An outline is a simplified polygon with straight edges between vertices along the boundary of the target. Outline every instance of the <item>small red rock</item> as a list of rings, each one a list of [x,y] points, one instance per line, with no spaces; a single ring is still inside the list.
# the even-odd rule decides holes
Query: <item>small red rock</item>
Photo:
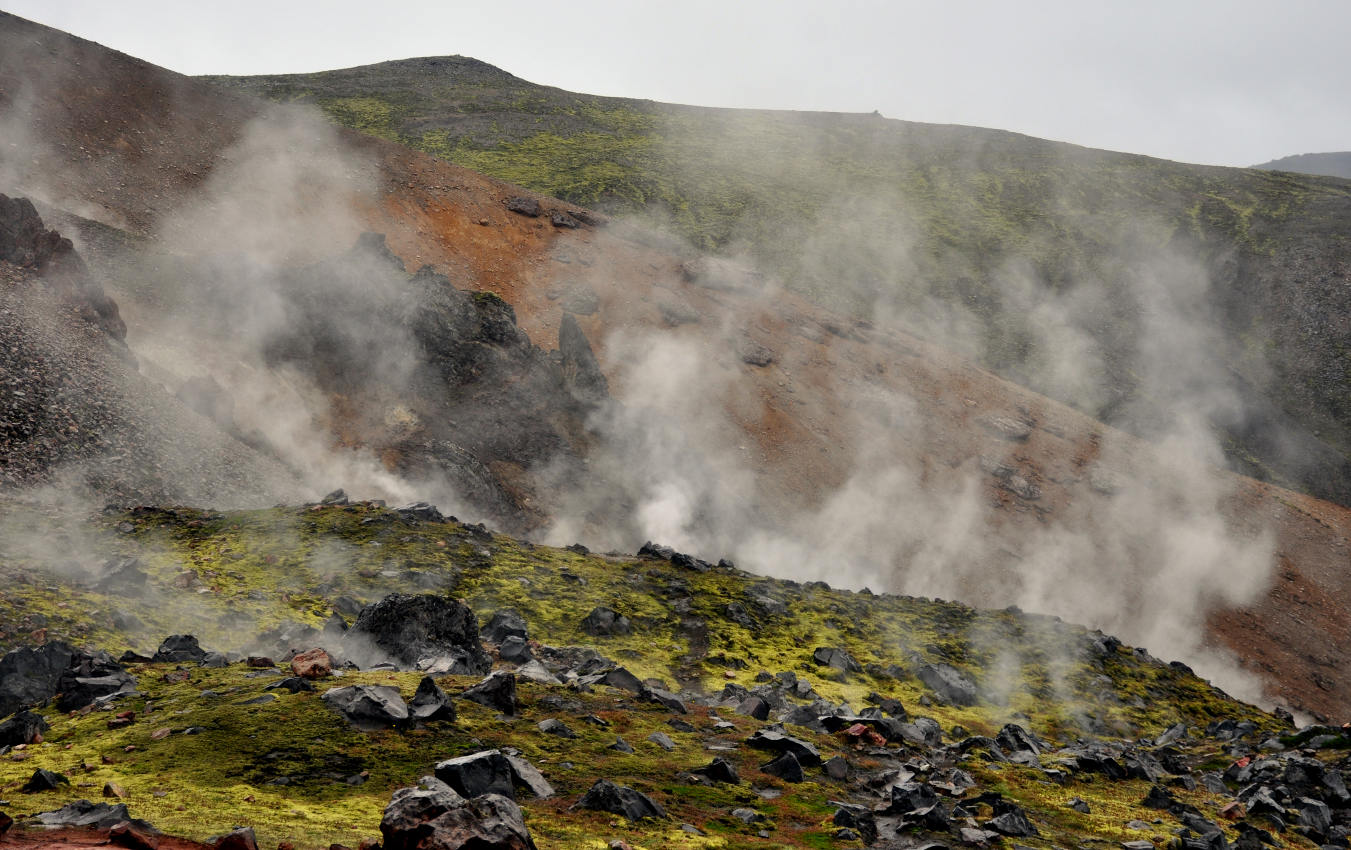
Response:
[[[307,679],[319,679],[328,676],[332,673],[332,659],[324,649],[316,648],[301,653],[292,658],[290,664],[292,672],[297,676]]]
[[[1235,801],[1223,807],[1220,811],[1220,815],[1226,819],[1231,820],[1240,820],[1246,816],[1246,808],[1241,802]]]

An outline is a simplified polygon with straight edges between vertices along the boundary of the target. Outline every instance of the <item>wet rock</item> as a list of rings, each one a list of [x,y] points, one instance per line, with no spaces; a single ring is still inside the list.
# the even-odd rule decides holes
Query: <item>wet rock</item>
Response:
[[[637,821],[646,818],[665,818],[664,809],[647,795],[628,787],[618,785],[606,779],[599,779],[581,798],[574,808],[602,811],[621,815],[631,821]]]
[[[457,718],[451,699],[437,684],[435,680],[428,676],[423,676],[413,697],[408,703],[410,716],[414,723],[452,722]]]
[[[290,669],[295,675],[305,679],[315,680],[326,677],[332,674],[333,660],[323,648],[316,648],[301,653],[292,658],[290,662]]]
[[[387,686],[355,685],[331,689],[322,696],[323,701],[340,714],[358,730],[367,731],[389,728],[402,728],[408,724],[410,717],[409,709],[396,688]]]
[[[166,638],[153,655],[152,660],[157,663],[200,663],[206,656],[206,651],[201,648],[196,637],[192,635],[173,635]]]
[[[428,659],[451,659],[446,672],[461,675],[483,675],[491,669],[491,660],[480,644],[477,621],[470,609],[458,601],[444,596],[392,594],[363,609],[343,639],[349,656],[361,663],[364,658],[369,664],[381,659],[373,656],[365,642],[373,644],[382,654],[410,668]]]
[[[481,637],[499,645],[509,637],[517,637],[523,640],[528,639],[528,631],[526,622],[521,614],[512,609],[503,609],[494,613],[482,629]]]
[[[451,850],[470,847],[485,850],[536,850],[518,805],[505,796],[490,794],[470,800],[465,799],[444,783],[432,777],[424,777],[418,786],[396,790],[384,812],[380,826],[383,850]]]
[[[597,606],[582,621],[581,626],[582,630],[589,635],[596,636],[627,635],[631,633],[631,624],[628,618],[605,606]]]
[[[775,776],[787,782],[798,783],[805,781],[805,775],[802,765],[793,753],[789,751],[784,751],[771,761],[760,766],[762,772]]]
[[[915,673],[921,681],[938,695],[945,702],[961,706],[974,706],[979,698],[976,686],[959,671],[949,665],[941,663],[934,665],[921,665]]]
[[[38,768],[34,772],[21,788],[24,793],[35,793],[54,790],[63,785],[69,786],[71,782],[63,775],[46,769]]]
[[[904,782],[891,786],[890,791],[890,800],[885,809],[885,814],[904,815],[929,809],[938,804],[940,798],[935,789],[927,782]]]
[[[529,661],[534,657],[528,644],[523,638],[514,635],[508,637],[501,642],[498,652],[499,657],[503,662],[521,664]]]
[[[516,689],[516,681],[514,673],[499,671],[488,676],[480,682],[462,693],[462,698],[494,709],[505,715],[514,716],[517,712]]]

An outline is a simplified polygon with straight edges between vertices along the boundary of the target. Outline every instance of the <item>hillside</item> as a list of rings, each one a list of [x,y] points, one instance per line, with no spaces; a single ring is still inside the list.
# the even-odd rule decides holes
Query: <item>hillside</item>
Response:
[[[1342,181],[1250,170],[1204,167],[1094,150],[980,128],[916,124],[877,116],[710,109],[578,94],[534,84],[467,57],[433,57],[310,74],[247,78],[209,77],[211,83],[282,102],[317,104],[334,121],[564,200],[654,222],[694,249],[745,256],[815,302],[865,318],[884,318],[972,356],[989,369],[1138,435],[1155,439],[1175,428],[1178,399],[1185,396],[1220,434],[1230,468],[1351,506],[1351,295],[1346,283],[1351,249],[1342,226],[1351,214],[1351,186]],[[1158,312],[1206,330],[1197,346],[1160,353],[1149,339]],[[1156,358],[1186,369],[1159,380]],[[1068,357],[1079,361],[1071,375],[1062,366]]]
[[[1282,844],[1302,849],[1343,833],[1349,799],[1333,779],[1346,769],[1346,738],[1314,727],[1295,739],[1286,723],[1227,697],[1183,668],[1054,618],[768,579],[667,551],[635,556],[533,546],[419,509],[395,510],[333,496],[323,505],[232,513],[147,508],[89,516],[5,501],[0,630],[7,637],[41,629],[50,653],[71,652],[58,641],[106,648],[112,655],[79,656],[103,678],[68,679],[56,704],[0,729],[0,788],[15,819],[57,810],[75,798],[100,796],[160,829],[201,841],[247,823],[262,846],[320,847],[373,840],[391,793],[429,774],[514,796],[538,847],[594,847],[616,838],[636,847],[845,847],[925,839],[1048,847],[1136,840],[1159,841],[1180,826],[1237,840],[1278,823],[1245,791],[1248,815],[1231,806],[1236,790],[1264,776],[1302,812],[1335,811],[1336,825],[1291,813]],[[376,603],[406,606],[399,628],[435,656],[368,658]],[[398,720],[391,701],[344,716],[331,694],[356,686],[380,686],[397,705],[423,691],[440,695],[420,722]],[[631,819],[575,806],[601,778],[649,795],[658,816]],[[483,770],[454,774],[444,761],[499,748],[540,771],[514,791]],[[468,632],[451,643],[424,606],[453,597],[473,610]],[[0,659],[0,705],[14,706],[15,669],[34,669],[40,656],[26,649]],[[490,698],[473,692],[489,664],[515,686]],[[436,672],[465,647],[478,647],[477,671]],[[40,768],[69,779],[51,790],[21,789]],[[332,671],[303,664],[315,646],[337,657]],[[1293,777],[1313,764],[1326,781]]]
[[[893,321],[845,316],[779,287],[772,276],[742,264],[695,256],[666,236],[287,109],[225,91],[8,16],[0,20],[0,102],[24,147],[1,162],[15,195],[33,196],[47,225],[68,234],[119,306],[139,375],[170,399],[202,385],[233,404],[234,426],[265,458],[283,463],[310,500],[336,487],[399,504],[425,498],[460,516],[547,542],[632,551],[652,539],[710,559],[725,555],[757,574],[1057,614],[1186,662],[1238,695],[1333,718],[1345,713],[1351,690],[1340,663],[1351,644],[1345,589],[1351,510],[1217,469],[1221,447],[1189,416],[1160,443],[1145,442],[977,366],[965,357],[959,317],[940,346]],[[1153,352],[1149,381],[1170,377],[1217,341],[1203,327],[1150,324],[1139,341]],[[1222,408],[1226,395],[1209,393],[1214,364],[1206,361],[1169,392],[1172,415]],[[219,491],[210,507],[295,502],[288,494]],[[63,422],[46,422],[23,449],[61,443]],[[485,397],[540,406],[492,408],[500,420],[469,418]],[[95,495],[126,507],[114,487]],[[1072,369],[1090,357],[1056,358]]]
[[[1331,152],[1327,153],[1312,153],[1287,156],[1264,163],[1252,166],[1257,169],[1305,174],[1329,176],[1351,179],[1351,152]]]

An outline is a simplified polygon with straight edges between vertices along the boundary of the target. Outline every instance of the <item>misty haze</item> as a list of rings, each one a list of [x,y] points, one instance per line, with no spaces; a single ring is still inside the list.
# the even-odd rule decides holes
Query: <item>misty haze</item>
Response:
[[[81,843],[403,847],[780,846],[1161,846],[1347,846],[1351,619],[1345,598],[1351,560],[1351,181],[1305,168],[1199,166],[983,129],[862,114],[711,108],[566,92],[464,56],[438,56],[296,75],[189,77],[0,12],[0,652],[0,845]]]

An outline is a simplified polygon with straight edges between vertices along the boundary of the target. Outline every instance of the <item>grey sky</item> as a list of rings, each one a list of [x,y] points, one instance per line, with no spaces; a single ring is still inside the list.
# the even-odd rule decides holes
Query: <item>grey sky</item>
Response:
[[[1021,0],[1017,2],[752,2],[693,0],[663,3],[599,0],[491,2],[303,2],[242,0],[226,3],[77,0],[0,0],[4,9],[184,73],[276,73],[331,69],[413,56],[461,54],[482,59],[528,80],[577,91],[715,106],[872,111],[894,118],[995,127],[1092,146],[1212,164],[1245,165],[1291,154],[1351,149],[1351,3],[1346,0],[1121,0]]]

